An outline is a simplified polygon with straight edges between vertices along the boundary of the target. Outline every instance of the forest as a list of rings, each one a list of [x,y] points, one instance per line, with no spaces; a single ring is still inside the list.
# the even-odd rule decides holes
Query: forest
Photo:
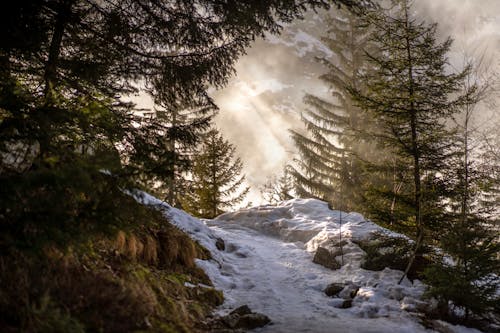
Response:
[[[436,303],[434,309],[420,313],[421,322],[440,320],[489,332],[500,330],[500,132],[494,128],[500,119],[497,102],[500,90],[498,59],[491,61],[482,53],[463,53],[460,67],[450,65],[450,51],[454,36],[440,36],[438,24],[419,17],[411,0],[259,0],[21,0],[2,4],[0,42],[0,332],[240,332],[251,327],[220,327],[210,319],[216,310],[231,301],[213,274],[200,261],[223,261],[214,251],[229,251],[229,242],[214,236],[213,246],[204,243],[178,221],[192,221],[176,212],[182,211],[202,220],[201,224],[223,229],[224,215],[239,219],[238,209],[251,215],[250,188],[259,191],[264,210],[281,207],[307,199],[317,199],[339,214],[339,223],[356,221],[349,213],[356,212],[383,229],[403,235],[406,243],[380,237],[379,248],[392,248],[398,258],[377,258],[377,267],[398,270],[397,285],[418,279],[428,286],[423,297]],[[312,12],[323,35],[317,37],[328,52],[310,58],[323,72],[318,78],[327,95],[311,88],[303,93],[303,105],[292,105],[299,125],[286,128],[293,146],[286,164],[271,171],[265,184],[254,184],[247,174],[241,149],[218,125],[223,112],[212,93],[232,84],[238,62],[257,40],[279,38],[292,22],[298,22]],[[352,238],[345,250],[357,245],[368,257],[373,254],[373,244]],[[133,96],[147,96],[153,106],[148,108],[134,101]],[[344,264],[343,233],[339,229],[338,256]],[[246,149],[256,156],[262,153],[257,143],[248,142]],[[493,126],[482,126],[487,113],[489,121]],[[362,267],[370,271],[368,258]]]

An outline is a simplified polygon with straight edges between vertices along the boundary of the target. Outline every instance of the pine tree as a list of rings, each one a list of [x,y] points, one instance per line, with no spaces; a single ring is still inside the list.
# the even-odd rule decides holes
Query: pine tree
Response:
[[[482,151],[479,158],[483,162],[478,166],[480,171],[484,175],[483,182],[483,194],[481,200],[481,204],[488,213],[488,218],[495,220],[497,230],[500,230],[500,134],[497,130],[497,126],[494,126],[491,133],[485,133],[481,141],[480,147],[478,150]]]
[[[284,201],[289,200],[293,198],[294,182],[290,172],[290,166],[286,164],[283,169],[282,174],[278,177],[275,176],[271,178],[264,184],[260,190],[262,197],[267,203],[274,204]]]
[[[217,130],[213,130],[209,132],[205,141],[201,148],[200,154],[196,156],[192,173],[193,181],[193,186],[188,194],[182,201],[183,207],[189,212],[197,216],[207,218],[213,218],[242,202],[249,191],[249,187],[243,186],[245,176],[240,174],[243,166],[240,158],[235,158],[235,147],[225,140]]]
[[[129,167],[137,172],[139,182],[147,189],[159,197],[164,197],[164,201],[175,207],[181,208],[180,196],[191,186],[190,174],[193,166],[193,160],[198,152],[198,147],[202,139],[210,127],[212,119],[218,109],[213,105],[188,106],[171,108],[158,106],[154,111],[148,111],[138,116],[140,127],[141,135],[136,136],[133,146],[136,153],[131,154],[132,160]]]
[[[447,212],[449,216],[440,238],[440,245],[444,252],[453,259],[452,263],[439,257],[437,263],[426,271],[427,281],[431,286],[429,294],[439,298],[442,308],[447,310],[449,304],[462,310],[462,319],[467,322],[473,313],[475,317],[485,318],[499,322],[500,318],[489,318],[491,314],[500,311],[500,298],[497,291],[500,280],[498,274],[500,263],[498,256],[500,245],[495,224],[497,218],[494,212],[497,208],[484,203],[484,198],[490,198],[491,194],[495,195],[495,187],[499,184],[498,180],[491,176],[491,169],[482,167],[489,162],[484,157],[484,153],[478,155],[478,149],[484,148],[477,144],[478,129],[473,125],[478,104],[493,92],[491,80],[480,82],[477,66],[475,71],[468,73],[464,80],[463,90],[472,96],[465,104],[458,120],[455,141],[458,144],[454,147],[453,164],[446,170],[450,173],[445,176],[450,180]],[[457,316],[458,311],[448,311],[448,315]]]
[[[78,227],[85,210],[106,206],[106,192],[114,193],[110,186],[130,187],[129,174],[136,176],[136,171],[121,166],[144,156],[154,160],[161,152],[147,153],[148,131],[136,127],[133,104],[123,102],[122,97],[137,92],[142,85],[154,96],[161,91],[163,104],[170,110],[177,105],[208,105],[213,103],[206,92],[207,86],[222,87],[234,71],[234,63],[252,41],[266,31],[279,33],[282,23],[298,18],[305,9],[328,7],[327,0],[253,2],[239,1],[227,3],[207,0],[186,0],[171,2],[152,0],[143,1],[127,0],[117,2],[70,0],[21,0],[7,5],[3,4],[0,13],[0,162],[2,189],[0,203],[0,222],[11,244],[19,244],[16,239],[27,237],[50,241],[53,233],[42,231],[46,229],[69,240],[76,229],[67,232],[65,225]],[[88,230],[109,225],[115,230],[121,219],[110,212],[94,215],[107,217],[101,221],[96,217],[95,223],[81,223]],[[169,133],[177,139],[190,134],[179,128]],[[154,147],[161,147],[158,139]]]
[[[324,57],[316,59],[329,71],[319,78],[332,90],[333,102],[308,93],[304,99],[308,108],[301,116],[306,128],[306,135],[292,130],[292,136],[299,153],[297,166],[291,170],[297,184],[297,195],[305,197],[317,197],[345,210],[360,208],[362,200],[362,160],[367,160],[369,153],[373,148],[364,134],[373,122],[371,118],[352,103],[351,97],[347,89],[351,86],[361,88],[360,75],[368,70],[364,51],[370,49],[368,34],[369,28],[363,25],[363,18],[344,10],[329,16],[326,21],[328,27],[327,34],[322,40],[335,54],[334,61]]]
[[[400,160],[405,162],[412,175],[410,196],[402,196],[401,200],[408,203],[409,215],[415,227],[416,245],[404,275],[409,271],[423,243],[425,233],[438,224],[441,218],[435,212],[441,212],[440,203],[440,193],[435,190],[437,179],[436,175],[446,162],[449,137],[445,127],[445,119],[455,113],[458,106],[463,103],[464,98],[451,99],[449,95],[458,92],[461,82],[467,71],[456,74],[448,73],[446,56],[451,44],[450,38],[439,44],[436,39],[436,24],[429,25],[419,22],[410,16],[411,6],[406,0],[393,1],[394,5],[391,11],[373,13],[369,22],[375,27],[371,39],[380,49],[379,55],[369,54],[370,61],[376,70],[363,77],[367,88],[366,93],[354,87],[351,90],[353,97],[361,108],[375,113],[384,130],[379,136],[387,146],[393,147]]]

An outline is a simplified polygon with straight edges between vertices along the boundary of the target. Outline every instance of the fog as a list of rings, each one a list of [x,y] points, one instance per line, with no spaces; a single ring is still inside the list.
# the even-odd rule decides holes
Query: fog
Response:
[[[288,25],[281,36],[269,36],[265,40],[259,39],[238,62],[236,66],[237,74],[230,81],[226,88],[211,93],[221,110],[215,121],[227,139],[237,146],[237,151],[243,162],[248,184],[252,187],[248,200],[254,204],[261,203],[259,189],[268,177],[280,172],[284,164],[293,158],[294,148],[289,133],[290,128],[301,129],[300,114],[305,107],[301,100],[306,92],[328,97],[328,89],[316,78],[324,72],[324,68],[314,60],[314,56],[331,56],[329,50],[324,47],[319,40],[325,29],[321,18],[324,13],[319,14],[309,13],[305,20]],[[500,0],[417,0],[414,4],[415,15],[429,22],[438,22],[438,31],[441,39],[451,36],[454,41],[449,57],[451,66],[458,70],[463,66],[465,53],[470,57],[483,57],[488,72],[498,71],[500,63]],[[500,126],[498,113],[494,114],[491,110],[483,109],[481,113],[486,123],[492,126]]]

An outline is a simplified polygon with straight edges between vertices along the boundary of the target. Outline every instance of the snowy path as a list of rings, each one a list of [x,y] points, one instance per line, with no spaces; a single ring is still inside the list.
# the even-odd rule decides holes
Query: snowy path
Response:
[[[212,227],[216,234],[226,240],[230,252],[225,257],[225,264],[221,269],[221,274],[226,277],[224,284],[218,286],[224,288],[226,299],[225,307],[230,309],[247,303],[253,310],[269,315],[274,324],[255,332],[300,332],[323,333],[331,332],[344,333],[350,332],[354,333],[419,332],[427,332],[424,328],[406,316],[389,319],[385,317],[375,318],[363,318],[358,308],[348,309],[338,309],[333,306],[339,302],[326,296],[323,292],[324,288],[335,279],[332,271],[312,263],[312,255],[304,249],[301,243],[287,243],[226,221],[226,225]]]
[[[272,206],[261,206],[224,214],[213,220],[201,221],[145,193],[138,193],[138,200],[163,210],[170,222],[186,232],[212,252],[213,260],[198,260],[197,264],[205,270],[217,289],[224,290],[225,301],[218,311],[223,314],[241,305],[247,305],[254,311],[263,313],[271,318],[272,324],[253,332],[260,333],[412,333],[433,332],[420,325],[416,309],[427,304],[421,299],[426,287],[418,281],[411,282],[405,279],[401,285],[397,283],[403,272],[387,269],[377,272],[359,268],[365,254],[353,240],[373,239],[374,232],[387,234],[393,237],[403,237],[380,227],[356,213],[343,214],[340,226],[340,212],[330,210],[326,203],[311,199],[295,199]],[[319,246],[328,247],[339,238],[340,230],[347,243],[344,247],[344,264],[340,269],[333,271],[312,262],[313,254]],[[355,284],[359,289],[350,308],[342,309],[338,307],[344,300],[326,296],[323,291],[327,285],[333,282]],[[447,332],[464,333],[476,333],[480,331],[444,323]],[[225,250],[216,249],[217,238],[222,238],[225,243]]]

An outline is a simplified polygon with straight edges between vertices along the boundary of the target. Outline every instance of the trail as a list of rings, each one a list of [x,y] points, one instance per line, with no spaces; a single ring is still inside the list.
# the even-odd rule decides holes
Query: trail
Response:
[[[422,326],[405,316],[388,319],[384,316],[377,318],[364,318],[367,309],[363,312],[357,307],[353,309],[338,309],[339,300],[334,300],[326,296],[323,291],[328,284],[345,277],[312,262],[312,254],[306,251],[302,242],[286,242],[239,225],[227,220],[212,225],[211,229],[219,236],[226,240],[228,249],[225,264],[221,268],[221,275],[229,277],[225,284],[218,286],[225,290],[226,302],[224,307],[231,309],[244,304],[248,305],[254,310],[270,316],[274,324],[255,332],[307,332],[316,333],[339,332],[378,333],[395,332],[428,332]]]
[[[251,332],[262,333],[413,333],[433,332],[422,325],[419,315],[419,309],[430,305],[423,297],[426,286],[417,280],[411,282],[405,278],[402,284],[397,284],[403,272],[386,268],[381,271],[371,271],[360,268],[366,253],[356,244],[360,241],[372,241],[381,233],[390,237],[406,237],[378,226],[357,213],[344,213],[329,209],[326,203],[312,199],[296,199],[283,202],[277,205],[254,207],[224,214],[213,220],[199,220],[143,192],[138,200],[162,210],[170,222],[186,232],[212,253],[212,260],[197,260],[197,265],[204,269],[216,288],[224,291],[225,303],[217,310],[222,315],[242,305],[248,305],[253,311],[263,313],[271,318],[272,324]],[[335,251],[341,231],[346,243],[343,247],[344,264],[340,269],[331,270],[312,262],[313,256],[319,246]],[[329,297],[323,292],[327,285],[334,283],[356,285],[359,289],[352,301],[352,306],[344,309],[340,307],[344,300],[340,297]],[[440,322],[445,332],[464,333],[476,333],[480,331]],[[217,249],[216,242],[224,239],[225,249]],[[344,222],[340,226],[340,213]]]

